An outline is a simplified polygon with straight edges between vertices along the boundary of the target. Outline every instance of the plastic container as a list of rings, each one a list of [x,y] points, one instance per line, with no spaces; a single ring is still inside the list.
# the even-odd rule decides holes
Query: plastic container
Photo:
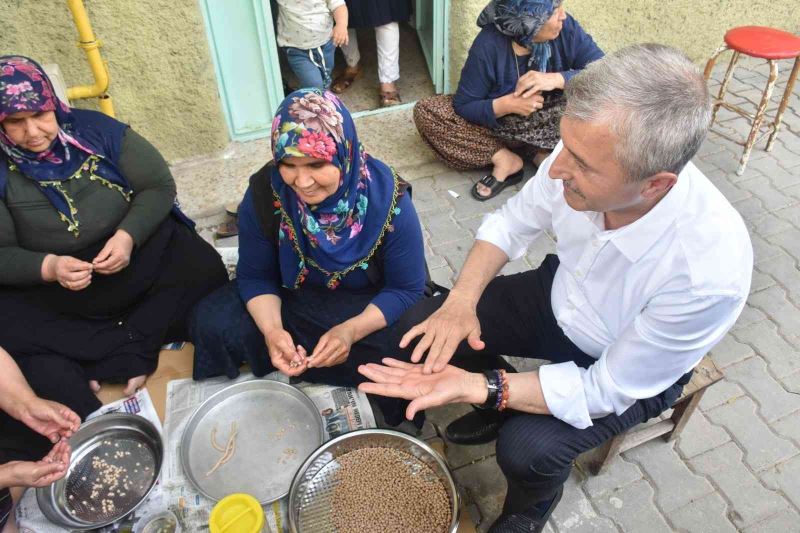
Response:
[[[177,518],[171,511],[165,511],[159,513],[146,515],[139,520],[134,528],[134,533],[181,533],[182,531]]]
[[[229,495],[222,499],[214,506],[209,519],[210,533],[263,533],[265,520],[263,509],[258,501],[251,495],[238,493]]]

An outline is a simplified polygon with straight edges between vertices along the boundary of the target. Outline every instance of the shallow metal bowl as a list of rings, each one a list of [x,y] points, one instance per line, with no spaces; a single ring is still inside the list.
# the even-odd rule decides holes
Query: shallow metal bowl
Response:
[[[440,455],[425,442],[400,432],[381,429],[370,429],[350,432],[340,436],[324,444],[311,454],[298,471],[292,482],[289,494],[289,524],[292,533],[347,533],[335,531],[330,516],[335,485],[334,479],[339,466],[338,458],[356,449],[379,447],[392,448],[408,453],[432,469],[444,487],[451,504],[451,522],[448,533],[455,533],[458,528],[460,507],[458,491],[450,470]]]
[[[298,388],[276,381],[260,379],[233,384],[211,396],[190,416],[181,439],[180,454],[182,467],[187,478],[200,493],[215,501],[234,493],[245,493],[253,496],[263,505],[284,497],[299,466],[323,441],[324,431],[321,414],[312,400]],[[211,443],[211,434],[217,434],[221,447],[225,445],[236,423],[235,453],[228,460],[214,471],[214,466],[224,454]]]
[[[121,413],[114,413],[101,416],[83,424],[69,440],[72,452],[69,468],[65,477],[49,486],[37,489],[37,502],[42,512],[51,522],[71,530],[87,530],[106,526],[127,515],[142,503],[153,489],[159,476],[163,460],[163,442],[160,433],[153,424],[141,416]],[[100,479],[100,470],[92,466],[96,458],[124,471],[117,490],[108,493],[109,485]],[[114,506],[103,509],[103,500],[113,502]],[[128,483],[128,489],[122,483],[126,478]],[[94,488],[102,484],[104,489]]]

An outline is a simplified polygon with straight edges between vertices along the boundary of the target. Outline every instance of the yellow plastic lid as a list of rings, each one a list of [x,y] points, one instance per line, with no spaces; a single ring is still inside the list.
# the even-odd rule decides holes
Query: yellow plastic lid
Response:
[[[264,523],[264,510],[255,498],[247,494],[237,493],[225,497],[215,505],[210,515],[209,522],[210,533],[261,533]]]

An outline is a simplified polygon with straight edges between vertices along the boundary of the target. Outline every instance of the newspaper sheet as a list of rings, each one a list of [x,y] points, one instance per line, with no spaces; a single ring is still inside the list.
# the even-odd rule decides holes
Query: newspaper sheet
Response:
[[[234,380],[219,378],[198,382],[188,379],[172,381],[168,384],[165,427],[165,463],[162,472],[162,482],[168,507],[177,515],[184,531],[199,531],[207,527],[208,519],[215,502],[204,497],[193,489],[184,475],[180,462],[179,446],[187,421],[196,408],[211,395],[234,383],[256,379],[252,374],[245,374]],[[297,387],[309,396],[321,413],[325,426],[325,440],[349,431],[375,427],[375,419],[366,395],[352,388],[327,386],[307,383],[295,383]],[[286,498],[265,507],[266,524],[270,533],[281,533],[288,530]],[[288,382],[288,378],[277,371],[262,378]]]
[[[36,490],[26,490],[16,509],[16,518],[20,533],[64,533],[71,531],[52,524],[41,512],[36,499]],[[105,405],[87,417],[87,421],[102,415],[115,412],[128,413],[142,416],[154,424],[159,431],[163,433],[161,424],[147,389],[143,388],[131,396]],[[160,480],[148,497],[136,510],[113,525],[95,531],[99,533],[126,532],[138,532],[137,526],[141,518],[164,511],[166,508],[163,489]]]

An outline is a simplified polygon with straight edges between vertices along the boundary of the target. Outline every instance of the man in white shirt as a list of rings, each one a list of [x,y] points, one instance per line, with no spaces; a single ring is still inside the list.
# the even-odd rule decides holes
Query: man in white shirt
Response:
[[[483,403],[485,408],[451,424],[448,437],[465,442],[492,439],[498,426],[497,461],[510,484],[502,514],[489,532],[541,531],[560,496],[575,456],[668,409],[677,398],[696,364],[730,329],[744,307],[749,291],[753,259],[750,239],[742,219],[724,197],[690,161],[702,143],[708,129],[710,105],[705,82],[696,67],[678,50],[659,45],[633,45],[592,64],[566,86],[567,108],[561,123],[562,141],[524,188],[501,208],[485,218],[453,290],[445,297],[425,300],[408,312],[405,322],[414,324],[399,344],[405,348],[421,334],[411,357],[414,364],[385,359],[386,365],[365,365],[358,370],[373,382],[360,385],[363,391],[409,399],[408,418],[421,409],[454,402]],[[448,363],[453,355],[485,361],[499,354],[551,360],[537,371],[504,374],[495,370],[471,373]],[[538,269],[516,275],[495,277],[505,263],[520,257],[542,231],[551,231],[557,239],[557,256],[549,256]],[[514,411],[490,418],[492,407]]]

